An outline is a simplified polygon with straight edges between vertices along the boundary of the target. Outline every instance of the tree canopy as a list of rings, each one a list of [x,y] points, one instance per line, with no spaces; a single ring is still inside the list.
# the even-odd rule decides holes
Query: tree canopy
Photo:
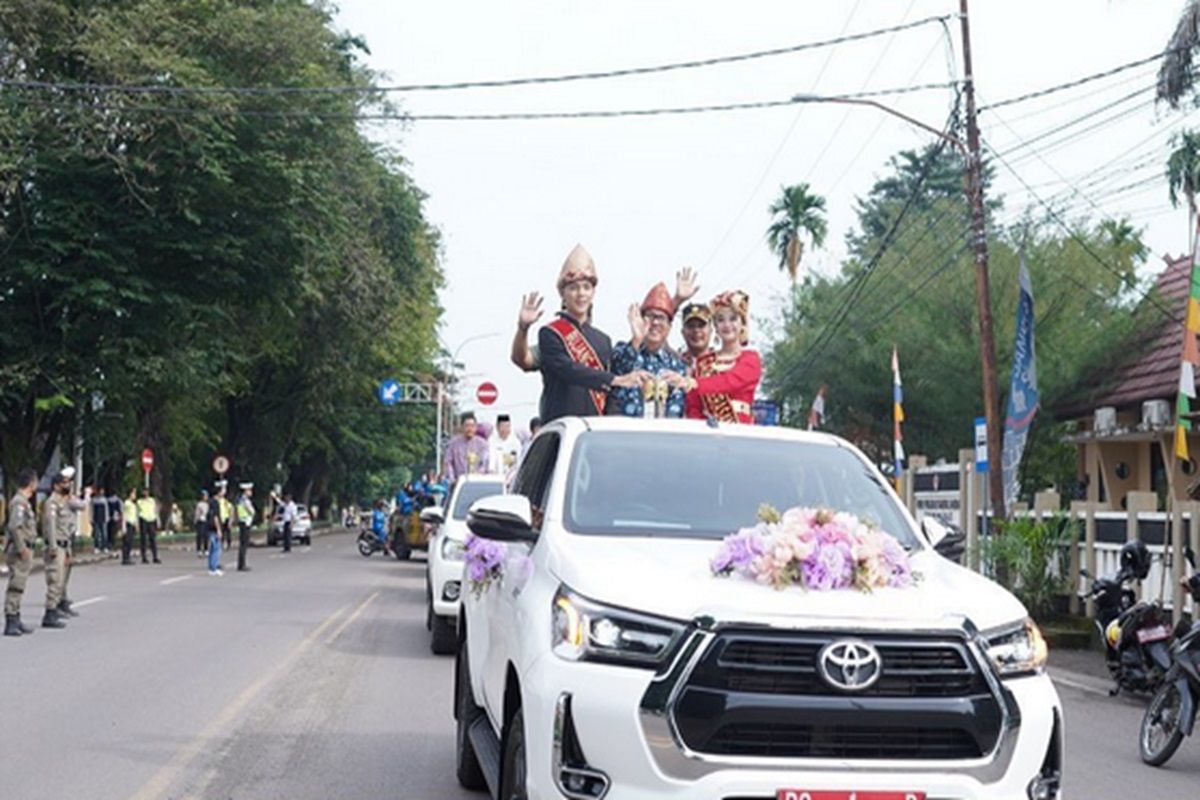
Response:
[[[906,451],[955,460],[959,448],[969,445],[973,417],[980,415],[981,364],[978,346],[973,261],[969,243],[968,210],[963,194],[956,154],[929,150],[920,156],[906,151],[889,161],[889,171],[858,204],[859,225],[847,236],[851,251],[838,274],[830,277],[809,277],[794,287],[779,339],[767,357],[767,391],[784,400],[793,421],[802,421],[817,390],[826,384],[829,428],[863,447],[882,463],[890,460],[892,428],[890,359],[893,346],[898,347],[904,387]],[[1002,401],[1007,392],[1019,288],[1016,274],[1023,249],[1034,288],[1039,386],[1043,407],[1050,407],[1113,350],[1131,329],[1136,269],[1147,255],[1137,230],[1121,220],[1079,221],[1069,236],[1057,225],[1036,222],[1002,229],[994,221],[1002,199],[991,198],[989,242],[993,312]],[[1028,485],[1063,484],[1074,477],[1074,449],[1061,443],[1062,432],[1044,410],[1039,416],[1027,452]],[[888,245],[881,246],[904,202],[914,191],[919,192]],[[915,179],[930,153],[937,157],[923,183]]]
[[[187,497],[207,479],[213,452],[227,452],[239,478],[287,485],[303,496],[354,495],[382,471],[431,462],[433,411],[417,407],[383,412],[371,393],[385,375],[430,373],[436,348],[439,237],[422,213],[423,196],[405,172],[402,158],[366,138],[353,115],[379,98],[369,91],[375,77],[359,63],[363,40],[334,31],[328,5],[294,0],[243,2],[228,0],[0,0],[0,77],[44,86],[0,89],[0,311],[0,463],[7,476],[28,463],[43,468],[57,449],[70,454],[76,433],[108,484],[126,478],[132,456],[146,445],[156,450],[160,494],[187,484]],[[221,92],[223,86],[359,86],[358,92],[283,95]],[[207,93],[125,92],[113,86],[208,87]]]

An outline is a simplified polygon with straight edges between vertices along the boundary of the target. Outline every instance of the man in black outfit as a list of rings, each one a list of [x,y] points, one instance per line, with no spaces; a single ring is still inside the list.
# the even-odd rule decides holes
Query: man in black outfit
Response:
[[[539,330],[538,340],[543,387],[540,409],[542,422],[548,422],[563,416],[595,416],[604,414],[608,391],[615,386],[632,387],[641,385],[648,376],[643,370],[616,377],[610,370],[611,340],[605,333],[591,326],[590,322],[597,277],[594,261],[581,245],[576,245],[564,263],[556,284],[564,306],[556,318]]]

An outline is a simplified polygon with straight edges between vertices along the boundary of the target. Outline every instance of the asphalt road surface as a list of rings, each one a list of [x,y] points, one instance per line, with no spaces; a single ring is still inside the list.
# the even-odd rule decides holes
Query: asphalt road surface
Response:
[[[32,638],[0,639],[0,753],[0,798],[19,800],[127,800],[346,800],[483,798],[458,788],[453,774],[452,660],[431,655],[424,626],[423,563],[359,557],[349,534],[315,538],[312,548],[298,548],[286,557],[259,547],[251,552],[252,572],[210,577],[193,553],[166,552],[163,565],[123,567],[111,562],[76,569],[71,592],[82,615],[62,631],[39,630]],[[1065,675],[1060,689],[1067,711],[1067,797],[1071,800],[1141,797],[1194,798],[1200,785],[1200,739],[1187,740],[1168,768],[1156,770],[1139,763],[1135,736],[1143,707],[1135,701],[1104,697],[1102,682]],[[27,622],[40,621],[44,582],[35,575],[24,612]]]

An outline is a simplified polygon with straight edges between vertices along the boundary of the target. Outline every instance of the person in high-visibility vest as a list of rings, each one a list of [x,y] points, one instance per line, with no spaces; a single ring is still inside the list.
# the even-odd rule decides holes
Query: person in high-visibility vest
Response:
[[[249,545],[249,535],[256,513],[252,498],[254,484],[250,482],[245,482],[238,485],[242,492],[238,498],[236,510],[239,531],[238,550],[238,571],[249,571],[250,567],[246,563],[247,552]]]
[[[134,563],[131,557],[132,545],[138,525],[137,489],[133,488],[129,493],[122,505],[123,536],[121,545],[122,549],[122,565],[130,565]]]
[[[157,551],[157,536],[159,521],[159,508],[157,500],[152,496],[148,488],[143,488],[141,496],[137,502],[138,516],[140,531],[139,544],[142,564],[148,563],[146,553],[148,541],[154,564],[161,564]]]

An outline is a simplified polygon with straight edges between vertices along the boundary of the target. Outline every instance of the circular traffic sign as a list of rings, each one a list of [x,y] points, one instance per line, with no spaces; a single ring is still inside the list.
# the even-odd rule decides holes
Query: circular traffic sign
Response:
[[[212,467],[215,472],[220,475],[227,473],[230,467],[230,462],[227,456],[221,455],[214,456],[212,463]]]
[[[142,451],[141,458],[141,464],[144,472],[148,473],[153,470],[154,460],[154,456],[153,452],[150,448],[146,448]]]
[[[494,383],[488,382],[483,382],[478,386],[476,394],[478,401],[485,406],[493,404],[498,399],[498,390]]]

